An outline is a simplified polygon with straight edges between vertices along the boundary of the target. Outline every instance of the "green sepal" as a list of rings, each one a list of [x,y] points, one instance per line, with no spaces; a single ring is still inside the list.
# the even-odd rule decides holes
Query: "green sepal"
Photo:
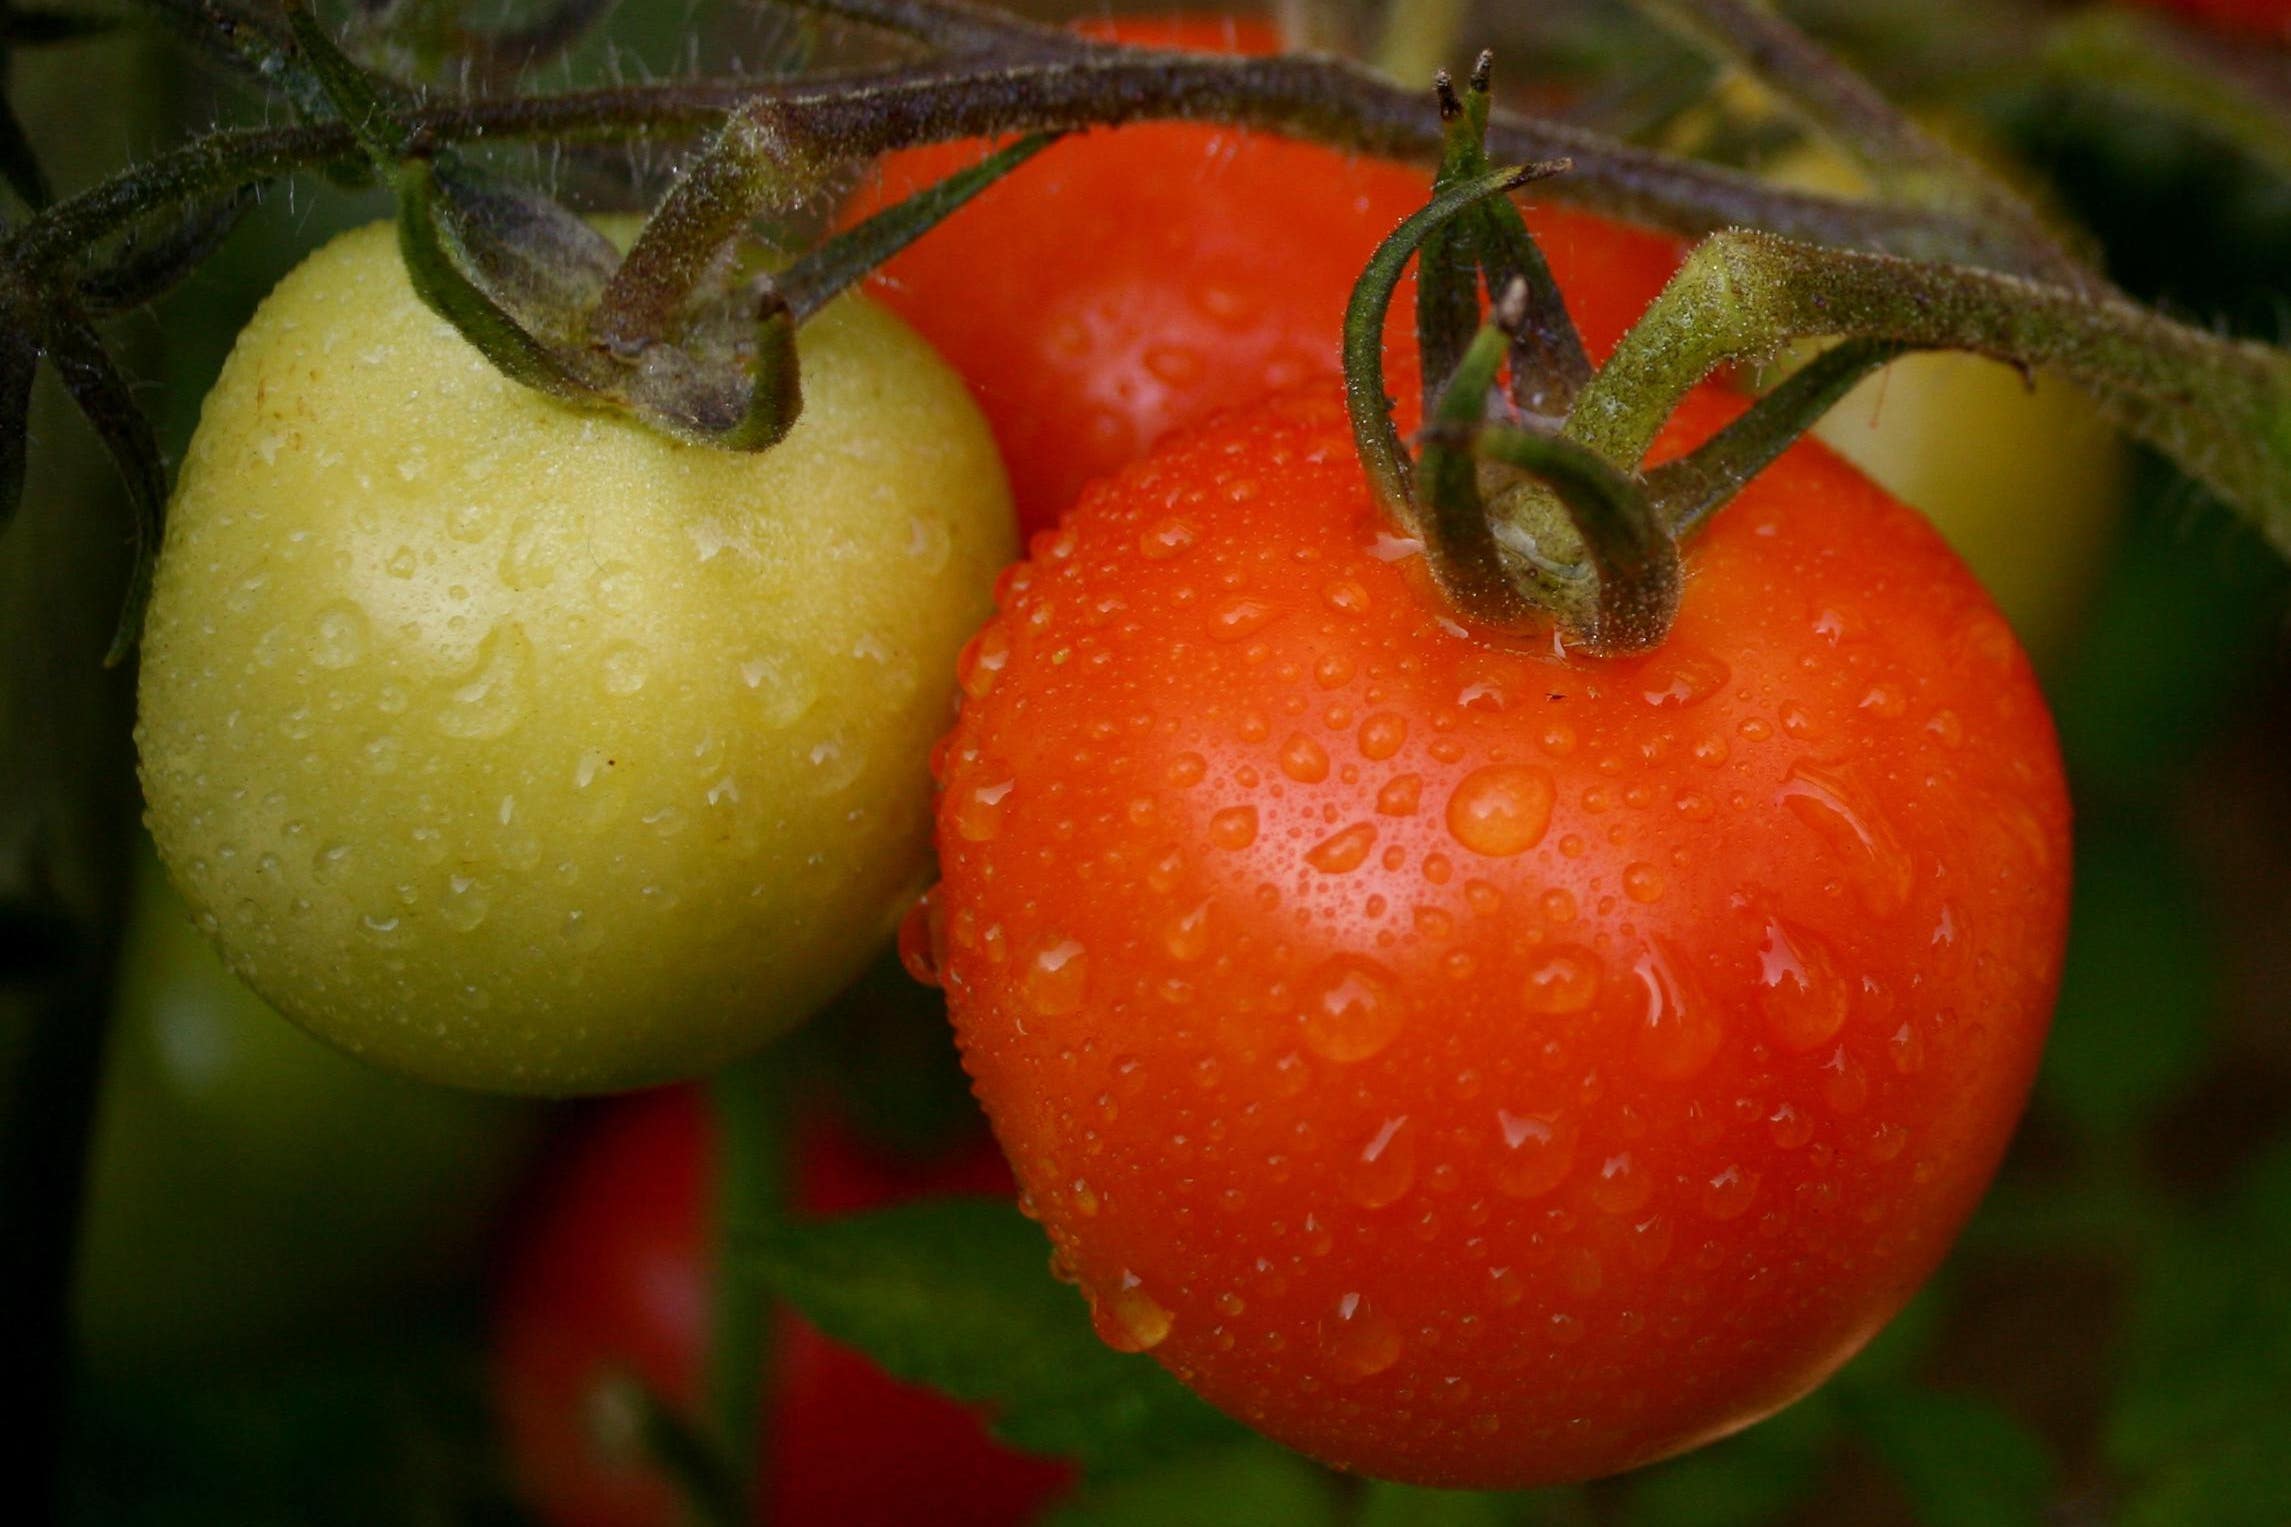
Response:
[[[82,309],[99,317],[138,308],[155,301],[188,276],[220,247],[257,200],[254,187],[241,187],[183,210],[153,238],[137,240],[132,233],[118,240],[105,259],[85,265],[74,276],[75,292]]]
[[[1646,487],[1674,534],[1684,535],[1740,491],[1757,474],[1792,445],[1865,377],[1908,350],[1907,346],[1876,340],[1847,340],[1833,346],[1762,396],[1757,403],[1694,451],[1645,474]]]
[[[135,401],[125,376],[115,367],[94,331],[73,313],[53,314],[44,325],[43,348],[68,393],[103,443],[124,479],[132,515],[131,568],[122,613],[104,660],[106,667],[118,665],[134,648],[149,594],[161,536],[167,485],[165,469],[151,424]]]

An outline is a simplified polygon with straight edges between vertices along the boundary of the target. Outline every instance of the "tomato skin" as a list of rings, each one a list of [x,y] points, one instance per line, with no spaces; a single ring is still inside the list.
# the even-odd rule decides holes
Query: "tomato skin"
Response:
[[[710,1261],[704,1246],[713,1169],[711,1124],[697,1092],[673,1088],[605,1104],[519,1238],[498,1290],[493,1335],[494,1392],[513,1466],[530,1505],[553,1527],[648,1527],[682,1520],[674,1490],[640,1463],[602,1457],[589,1429],[589,1395],[613,1372],[635,1375],[689,1411],[697,1407],[703,1381]],[[977,1414],[927,1389],[902,1383],[791,1315],[777,1322],[772,1407],[760,1442],[768,1490],[758,1518],[794,1527],[895,1527],[924,1518],[969,1527],[1003,1527],[1024,1521],[1071,1481],[1065,1465],[1008,1450],[990,1438]],[[827,1119],[812,1119],[800,1135],[798,1196],[807,1213],[850,1213],[927,1193],[1010,1193],[1008,1171],[988,1141],[922,1165],[885,1162]]]
[[[1602,662],[1477,639],[1449,621],[1369,507],[1333,389],[1222,417],[1093,490],[1002,584],[1002,611],[964,658],[965,706],[944,751],[932,947],[969,1070],[1024,1190],[1111,1342],[1152,1354],[1219,1407],[1331,1465],[1442,1486],[1521,1487],[1624,1470],[1743,1427],[1816,1386],[1884,1323],[1939,1260],[1994,1169],[2029,1089],[2059,973],[2068,875],[2067,802],[2048,713],[2003,618],[1929,527],[1814,444],[1790,451],[1693,541],[1675,633],[1650,657]],[[1700,395],[1681,411],[1684,432],[1704,434],[1740,404]]]
[[[1430,198],[1430,170],[1262,134],[1181,123],[1148,123],[1078,135],[1051,147],[884,266],[868,290],[922,333],[971,384],[1003,450],[1023,531],[1051,526],[1088,483],[1135,459],[1167,432],[1338,369],[1342,315],[1353,284],[1381,239]],[[1594,354],[1602,357],[1674,272],[1683,250],[1669,237],[1546,205],[1527,214]],[[1252,54],[1278,51],[1277,33],[1259,23],[1141,18],[1100,29],[1127,43]],[[890,203],[976,160],[977,146],[952,143],[891,155],[853,213]],[[1412,325],[1413,276],[1393,304],[1396,337]]]

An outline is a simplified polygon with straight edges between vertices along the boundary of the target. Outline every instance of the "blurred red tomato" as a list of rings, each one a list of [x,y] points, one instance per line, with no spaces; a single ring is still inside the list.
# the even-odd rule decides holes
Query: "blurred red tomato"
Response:
[[[881,268],[869,291],[923,333],[971,384],[1003,450],[1023,530],[1050,526],[1088,483],[1136,459],[1168,432],[1339,368],[1341,319],[1353,285],[1379,242],[1431,196],[1430,170],[1273,136],[1199,124],[1153,123],[1078,135],[1056,144]],[[1675,270],[1681,247],[1670,237],[1552,206],[1527,213],[1594,357],[1603,356]],[[1131,44],[1242,54],[1277,52],[1279,35],[1261,22],[1197,18],[1126,18],[1093,30]],[[958,143],[893,154],[853,207],[853,215],[879,208],[977,160],[977,145]],[[1393,342],[1413,333],[1412,278],[1394,306]]]
[[[678,1495],[642,1458],[615,1455],[594,1424],[600,1386],[616,1376],[636,1378],[689,1414],[696,1409],[704,1378],[710,1275],[706,1239],[713,1164],[710,1121],[697,1091],[675,1088],[605,1104],[521,1234],[498,1292],[493,1338],[494,1387],[509,1454],[523,1494],[542,1519],[559,1527],[647,1527],[680,1521]],[[978,1414],[928,1389],[905,1384],[790,1315],[779,1320],[770,1406],[760,1444],[767,1487],[758,1515],[783,1527],[895,1527],[925,1521],[950,1527],[997,1527],[1029,1520],[1072,1476],[1061,1463],[1016,1453],[990,1438]],[[931,1164],[899,1164],[870,1155],[842,1128],[814,1120],[800,1132],[797,1197],[805,1212],[841,1213],[937,1193],[1011,1194],[1009,1173],[988,1139]]]
[[[2252,32],[2291,39],[2291,0],[2146,0],[2151,6],[2180,13],[2224,29]]]

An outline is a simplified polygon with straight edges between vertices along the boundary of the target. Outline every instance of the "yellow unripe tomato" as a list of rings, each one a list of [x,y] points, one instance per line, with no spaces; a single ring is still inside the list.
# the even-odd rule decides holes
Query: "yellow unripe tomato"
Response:
[[[150,825],[178,885],[247,984],[312,1031],[370,1059],[432,1080],[528,1093],[626,1088],[713,1068],[799,1020],[848,979],[887,933],[927,870],[930,745],[949,720],[955,652],[990,609],[992,577],[1015,552],[1007,489],[991,439],[960,381],[899,321],[856,298],[834,303],[801,331],[804,413],[780,446],[751,456],[677,443],[619,418],[576,412],[507,381],[412,293],[388,226],[341,237],[282,281],[237,341],[182,466],[145,633],[139,738]]]
[[[2109,543],[2125,489],[2129,458],[2118,433],[2088,396],[2059,377],[2039,374],[2032,379],[1999,362],[1962,352],[1925,352],[1902,357],[1862,383],[1831,410],[1814,432],[1897,498],[1920,510],[1967,561],[2042,667],[2066,650]],[[1826,146],[1810,145],[1788,153],[1764,169],[1769,178],[1798,189],[1867,196],[1873,187],[1854,166]]]

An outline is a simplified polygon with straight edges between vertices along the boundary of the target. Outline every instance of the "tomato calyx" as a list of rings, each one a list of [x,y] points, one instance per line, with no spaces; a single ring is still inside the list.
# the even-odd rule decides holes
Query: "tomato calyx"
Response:
[[[1435,583],[1462,616],[1485,629],[1534,636],[1556,622],[1565,641],[1595,656],[1625,656],[1659,647],[1677,610],[1682,576],[1679,541],[1806,432],[1848,389],[1906,348],[1888,340],[1850,339],[1832,348],[1688,455],[1650,471],[1583,441],[1577,417],[1588,394],[1602,411],[1615,408],[1617,388],[1592,366],[1547,264],[1508,192],[1568,168],[1564,161],[1496,169],[1485,152],[1493,58],[1482,53],[1461,98],[1444,71],[1434,84],[1448,133],[1432,200],[1382,244],[1356,286],[1345,318],[1347,398],[1358,451],[1378,505],[1403,533],[1422,541]],[[1392,295],[1410,257],[1419,260],[1417,321],[1425,426],[1416,436],[1421,455],[1410,460],[1386,391],[1381,339]],[[1664,395],[1630,400],[1634,414],[1667,414]],[[1492,302],[1483,320],[1482,287]]]

